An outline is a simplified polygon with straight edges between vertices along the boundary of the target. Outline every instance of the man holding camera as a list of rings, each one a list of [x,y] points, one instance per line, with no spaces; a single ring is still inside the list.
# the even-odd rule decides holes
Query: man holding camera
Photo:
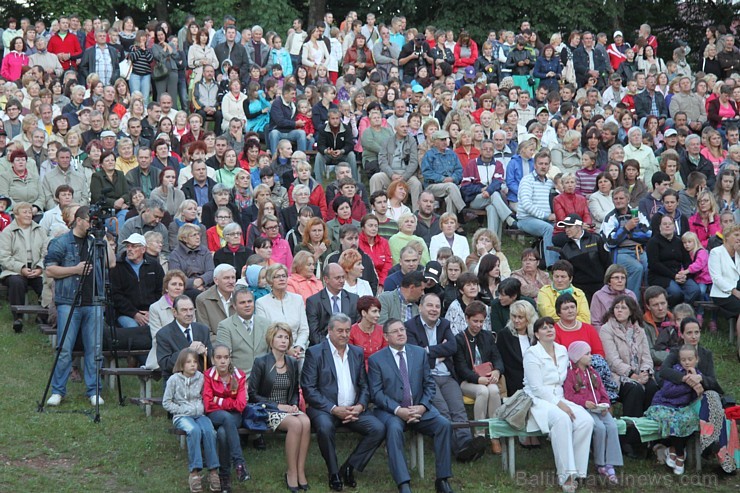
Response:
[[[415,78],[418,67],[422,66],[431,67],[434,62],[430,54],[430,48],[425,39],[425,35],[421,33],[416,35],[414,40],[405,44],[401,50],[399,55],[398,64],[402,69],[403,83],[409,83]]]

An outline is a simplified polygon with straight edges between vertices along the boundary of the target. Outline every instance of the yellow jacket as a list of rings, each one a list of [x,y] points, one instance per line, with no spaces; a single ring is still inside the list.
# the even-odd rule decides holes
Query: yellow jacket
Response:
[[[551,285],[547,285],[540,288],[537,298],[537,306],[540,317],[551,317],[557,323],[560,319],[556,313],[555,304],[558,295]],[[578,311],[577,320],[586,323],[591,323],[590,311],[588,302],[583,291],[572,285],[573,291],[572,295],[576,299]]]

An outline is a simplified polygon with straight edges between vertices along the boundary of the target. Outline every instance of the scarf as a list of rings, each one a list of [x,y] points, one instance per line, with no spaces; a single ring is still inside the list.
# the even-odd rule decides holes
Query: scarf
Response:
[[[344,220],[340,218],[337,215],[337,220],[340,225],[351,224],[352,224],[353,220],[351,216],[348,219]]]
[[[562,290],[559,290],[555,288],[554,284],[551,284],[552,289],[557,293],[557,297],[563,294],[568,294],[573,295],[574,291],[572,284],[567,288]]]
[[[220,240],[220,246],[223,247],[227,244],[226,243],[223,237],[223,229],[218,225],[215,226],[216,230],[216,231]]]

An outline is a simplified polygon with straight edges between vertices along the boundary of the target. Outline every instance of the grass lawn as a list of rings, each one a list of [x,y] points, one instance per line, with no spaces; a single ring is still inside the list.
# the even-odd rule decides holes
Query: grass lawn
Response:
[[[9,309],[5,306],[0,313],[0,389],[4,390],[0,404],[0,492],[183,492],[187,491],[187,456],[173,436],[166,432],[170,425],[162,408],[155,408],[153,416],[147,419],[141,409],[131,405],[118,406],[116,392],[106,389],[103,395],[107,403],[101,408],[101,422],[97,424],[91,420],[89,401],[84,398],[84,384],[69,383],[67,398],[59,408],[37,413],[36,409],[51,368],[53,353],[46,338],[28,321],[23,335],[12,333]],[[513,481],[502,471],[500,458],[489,454],[475,464],[455,464],[452,485],[457,492],[485,492],[558,491],[554,482],[554,464],[551,451],[546,446],[536,452],[517,448],[518,477]],[[688,492],[703,487],[711,491],[739,491],[740,481],[737,477],[721,478],[715,474],[714,461],[704,461],[704,475],[695,475],[688,471],[683,478],[675,477],[664,467],[628,459],[623,476],[624,487],[619,491],[640,492]],[[283,480],[284,465],[282,437],[268,437],[268,451],[258,452],[250,446],[245,447],[245,454],[253,479],[244,485],[236,485],[235,492],[285,492]],[[704,335],[703,343],[714,351],[720,381],[728,393],[740,395],[740,375],[737,362],[722,330],[721,335]],[[350,491],[379,493],[396,491],[388,471],[385,451],[380,449],[364,473],[357,474],[359,487]],[[328,491],[325,465],[314,442],[311,447],[307,468],[309,482],[315,492]],[[431,440],[426,440],[427,478],[422,480],[412,471],[412,486],[417,491],[434,491],[434,467]],[[505,250],[513,268],[518,268],[521,245],[505,239]],[[356,441],[344,435],[339,440],[339,461],[344,460]],[[133,378],[124,378],[124,395],[138,396],[138,382]],[[606,487],[594,484],[579,491],[606,491]]]

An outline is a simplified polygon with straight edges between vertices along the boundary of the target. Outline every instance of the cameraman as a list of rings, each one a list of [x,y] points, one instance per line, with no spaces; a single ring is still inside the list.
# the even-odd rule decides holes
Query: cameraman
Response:
[[[55,301],[58,312],[58,327],[63,329],[70,317],[78,288],[82,291],[78,304],[74,306],[74,312],[65,338],[58,340],[62,346],[52,379],[52,394],[46,404],[50,406],[58,406],[66,393],[66,385],[71,369],[73,348],[81,329],[84,348],[84,374],[86,385],[86,393],[93,407],[96,403],[105,404],[99,395],[100,387],[96,388],[96,360],[102,345],[103,306],[95,303],[94,298],[105,298],[104,274],[105,266],[100,258],[95,264],[86,265],[93,237],[88,233],[91,226],[89,206],[82,206],[75,212],[72,229],[67,233],[50,241],[45,262],[47,276],[55,280]],[[109,243],[106,242],[108,263],[107,268],[115,267],[115,255]],[[87,273],[85,282],[81,284],[81,277]],[[99,227],[102,231],[104,226],[100,223]]]
[[[428,44],[425,40],[425,35],[420,33],[416,35],[414,40],[404,45],[400,52],[398,64],[403,69],[403,83],[410,83],[416,76],[418,68],[425,65],[429,71],[433,63],[433,60],[430,54],[430,48]]]

